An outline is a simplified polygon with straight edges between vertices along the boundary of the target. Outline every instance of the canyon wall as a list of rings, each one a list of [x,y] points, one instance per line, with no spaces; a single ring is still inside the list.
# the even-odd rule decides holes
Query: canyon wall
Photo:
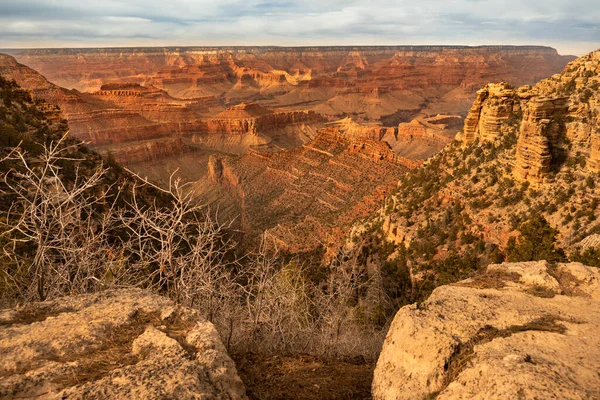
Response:
[[[556,74],[532,87],[524,86],[517,89],[507,84],[490,84],[479,91],[476,99],[466,119],[463,130],[458,137],[467,145],[477,140],[484,141],[491,141],[513,131],[518,138],[513,174],[517,179],[535,184],[542,184],[552,179],[552,174],[558,171],[566,161],[582,156],[590,170],[598,170],[600,138],[598,113],[600,106],[600,50],[569,63],[561,74]]]
[[[523,83],[530,83],[553,73],[571,59],[560,56],[554,49],[537,46],[483,46],[479,47],[453,46],[325,46],[321,47],[211,47],[66,49],[43,49],[9,50],[19,61],[38,71],[54,83],[64,87],[87,91],[97,90],[104,83],[118,81],[139,82],[140,78],[160,71],[165,80],[168,71],[178,72],[187,69],[178,82],[185,77],[191,82],[195,72],[201,76],[214,75],[226,65],[231,71],[219,77],[224,81],[233,78],[237,83],[242,78],[273,83],[311,81],[313,74],[334,73],[332,81],[347,80],[348,76],[358,75],[356,71],[375,71],[387,77],[403,77],[398,87],[421,86],[425,80],[438,84],[461,84],[467,76],[475,77],[474,71],[497,74],[507,70]],[[212,74],[203,72],[203,66],[211,66]],[[464,84],[471,84],[480,77],[468,79]],[[535,63],[539,63],[536,69],[524,68]],[[388,71],[384,71],[384,67],[393,67]],[[433,69],[441,74],[432,74]]]
[[[378,119],[402,109],[416,108],[452,112],[462,111],[478,88],[489,81],[500,80],[516,85],[532,84],[541,78],[559,72],[572,57],[559,55],[554,49],[534,46],[484,46],[480,47],[448,46],[361,46],[355,47],[242,47],[204,48],[70,49],[11,50],[18,61],[37,70],[55,84],[85,92],[96,92],[106,83],[131,82],[162,89],[178,98],[218,97],[228,105],[248,101],[260,101],[271,107],[309,108],[326,115],[358,114],[361,118]]]
[[[82,93],[76,90],[68,90],[52,84],[37,72],[19,63],[12,56],[0,55],[0,73],[4,76],[14,79],[23,87],[31,90],[34,96],[48,102],[48,112],[55,105],[59,106],[62,112],[61,116],[68,121],[71,135],[88,143],[103,153],[111,153],[117,160],[129,164],[177,156],[191,151],[199,147],[239,154],[246,152],[250,147],[272,144],[277,147],[295,147],[311,139],[323,122],[323,117],[311,110],[272,110],[253,103],[245,103],[225,109],[214,96],[197,97],[192,99],[179,99],[152,85],[144,86],[134,82],[116,82],[104,84],[94,93]]]

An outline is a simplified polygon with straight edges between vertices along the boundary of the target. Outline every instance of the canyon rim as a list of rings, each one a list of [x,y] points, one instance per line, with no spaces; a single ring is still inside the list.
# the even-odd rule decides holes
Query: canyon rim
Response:
[[[473,399],[600,398],[598,339],[600,332],[600,37],[594,24],[600,13],[591,0],[516,3],[456,0],[450,10],[432,1],[269,2],[249,0],[158,3],[132,0],[97,4],[43,1],[0,4],[0,212],[0,398],[155,399]]]

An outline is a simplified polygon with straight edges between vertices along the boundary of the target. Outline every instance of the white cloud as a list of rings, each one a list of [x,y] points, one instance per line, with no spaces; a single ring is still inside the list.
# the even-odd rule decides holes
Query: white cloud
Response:
[[[561,52],[580,54],[600,46],[600,30],[597,23],[600,18],[600,8],[596,4],[597,0],[525,0],[510,2],[503,0],[328,0],[172,0],[168,2],[153,0],[108,0],[93,2],[77,0],[22,0],[18,2],[0,0],[0,47],[58,47],[81,46],[248,45],[405,44],[539,44],[557,46]]]

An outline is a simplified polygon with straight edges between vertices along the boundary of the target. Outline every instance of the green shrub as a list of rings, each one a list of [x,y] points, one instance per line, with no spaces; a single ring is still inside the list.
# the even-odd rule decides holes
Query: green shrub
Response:
[[[532,217],[521,225],[519,229],[520,233],[518,242],[515,237],[510,237],[506,250],[508,260],[512,262],[529,261],[546,260],[552,262],[565,260],[565,256],[564,251],[556,246],[556,238],[558,231],[551,226],[542,215],[537,214]]]

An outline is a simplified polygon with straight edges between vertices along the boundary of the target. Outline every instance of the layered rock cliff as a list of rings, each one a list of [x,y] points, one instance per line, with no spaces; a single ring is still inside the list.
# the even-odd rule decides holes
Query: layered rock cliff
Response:
[[[533,84],[542,77],[557,73],[572,57],[559,56],[554,49],[542,47],[485,46],[481,47],[447,46],[363,46],[359,47],[255,47],[181,48],[16,50],[12,53],[21,62],[39,71],[51,81],[61,86],[87,92],[96,92],[103,84],[123,81],[156,86],[176,97],[216,96],[225,99],[228,104],[252,100],[259,100],[270,106],[282,106],[293,108],[310,106],[313,110],[325,114],[340,115],[344,113],[356,113],[372,119],[395,113],[399,109],[412,109],[430,101],[433,111],[455,112],[463,109],[478,88],[491,80],[503,80],[515,84]],[[429,90],[425,96],[423,90]]]
[[[244,386],[213,325],[200,317],[197,311],[175,305],[172,301],[141,290],[132,289],[69,297],[41,303],[34,303],[20,308],[0,310],[0,398],[36,397],[70,399],[93,398],[116,398],[139,399],[162,398],[195,399],[246,399]]]
[[[458,283],[437,288],[426,302],[403,307],[396,315],[388,333],[374,373],[373,399],[407,399],[424,398],[449,399],[472,398],[481,399],[504,398],[596,398],[600,396],[600,381],[597,374],[600,369],[600,276],[598,269],[575,263],[552,266],[545,261],[537,262],[490,265],[485,273]]]
[[[498,84],[489,84],[477,92],[477,96],[465,120],[463,130],[461,135],[462,139],[467,145],[472,143],[477,139],[484,141],[493,140],[503,133],[507,119],[521,112],[519,98],[515,90],[509,85],[505,83]]]
[[[474,269],[509,258],[518,259],[509,243],[520,243],[532,223],[543,221],[548,224],[540,235],[548,234],[569,258],[580,259],[580,243],[583,239],[600,233],[600,179],[598,173],[598,109],[600,50],[570,63],[563,73],[542,81],[538,85],[517,88],[504,84],[487,85],[479,94],[456,141],[450,144],[401,179],[395,192],[385,199],[383,206],[368,218],[355,224],[345,243],[350,250],[368,241],[372,245],[361,248],[387,269],[389,263],[403,265],[409,270],[414,293],[434,282],[453,280]],[[406,297],[398,296],[401,301],[406,301]]]
[[[590,169],[596,170],[598,166],[599,133],[596,128],[599,123],[597,114],[600,79],[600,52],[594,52],[568,64],[564,71],[540,82],[535,87],[527,86],[516,89],[506,84],[491,84],[479,91],[476,99],[465,121],[465,125],[460,137],[467,146],[476,140],[491,141],[513,129],[519,123],[517,151],[513,174],[519,180],[537,184],[542,184],[552,178],[552,174],[559,170],[568,159],[583,156]]]
[[[272,110],[253,103],[244,103],[225,109],[214,96],[197,97],[192,99],[179,99],[150,84],[145,86],[134,82],[115,82],[104,84],[94,93],[81,93],[75,90],[66,90],[51,83],[35,71],[16,62],[13,57],[2,55],[0,59],[0,73],[4,76],[15,79],[24,87],[31,90],[35,96],[60,107],[63,117],[68,121],[71,135],[88,143],[103,153],[111,153],[118,161],[128,164],[145,163],[155,160],[180,158],[197,149],[207,149],[242,154],[252,147],[269,145],[275,148],[286,148],[298,146],[310,140],[322,125],[323,117],[313,111],[297,110]],[[164,171],[166,178],[172,171]],[[206,162],[202,158],[199,163]]]
[[[213,117],[206,122],[206,134],[229,135],[242,135],[247,134],[256,135],[265,134],[277,131],[283,131],[287,127],[302,125],[318,124],[324,122],[324,118],[313,111],[284,111],[274,112],[256,103],[241,103],[241,104],[231,107]]]
[[[229,193],[241,214],[240,223],[251,241],[263,232],[278,244],[279,249],[292,252],[312,251],[325,242],[334,242],[344,235],[344,229],[358,217],[367,215],[378,207],[379,203],[393,188],[398,178],[410,168],[414,168],[420,163],[398,157],[386,143],[348,137],[331,127],[320,131],[314,139],[299,148],[282,150],[276,153],[265,153],[253,151],[241,157],[221,156],[211,156],[208,167],[210,179]]]

